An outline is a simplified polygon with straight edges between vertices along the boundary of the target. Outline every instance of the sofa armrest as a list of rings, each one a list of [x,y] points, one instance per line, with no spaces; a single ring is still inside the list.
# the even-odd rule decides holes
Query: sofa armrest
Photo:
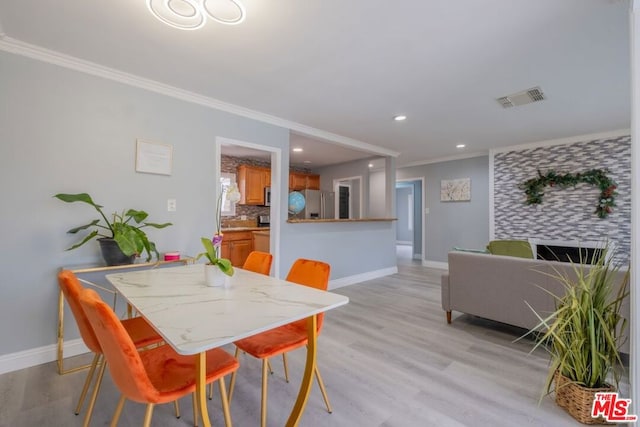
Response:
[[[447,311],[451,311],[450,298],[449,277],[449,273],[444,273],[441,277],[441,302],[443,310]]]

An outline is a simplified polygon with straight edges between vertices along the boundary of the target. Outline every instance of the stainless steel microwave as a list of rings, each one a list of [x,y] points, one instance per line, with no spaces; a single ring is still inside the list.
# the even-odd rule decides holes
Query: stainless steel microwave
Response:
[[[264,206],[270,206],[271,204],[271,188],[269,187],[265,187],[264,190]]]

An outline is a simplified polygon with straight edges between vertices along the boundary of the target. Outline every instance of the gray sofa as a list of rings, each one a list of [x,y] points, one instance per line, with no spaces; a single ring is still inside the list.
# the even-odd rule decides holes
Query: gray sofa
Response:
[[[555,301],[544,289],[560,296],[564,293],[562,285],[553,277],[559,273],[575,278],[574,265],[567,263],[485,254],[452,251],[448,255],[449,272],[442,275],[441,281],[442,307],[446,311],[447,322],[451,324],[451,314],[453,310],[527,329],[531,329],[538,324],[538,320],[525,301],[541,314],[548,314],[555,310]],[[622,316],[630,320],[628,297],[622,307]],[[628,339],[621,350],[628,352],[629,346]],[[619,272],[619,279],[621,283],[623,273]],[[625,335],[629,336],[628,326]]]

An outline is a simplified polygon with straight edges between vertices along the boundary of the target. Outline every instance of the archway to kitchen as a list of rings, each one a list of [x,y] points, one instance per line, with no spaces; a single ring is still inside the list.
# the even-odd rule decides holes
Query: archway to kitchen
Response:
[[[250,142],[216,137],[216,180],[223,186],[235,181],[239,186],[242,197],[240,202],[234,206],[228,203],[223,206],[222,220],[223,228],[227,230],[223,244],[223,252],[228,254],[234,265],[241,265],[250,251],[254,249],[272,253],[277,260],[280,249],[279,227],[281,215],[280,202],[281,198],[280,191],[282,179],[280,169],[282,162],[282,152],[280,148],[262,145]],[[241,174],[244,181],[248,177],[261,180],[259,185],[251,185],[252,191],[246,186],[244,193],[241,184]],[[274,263],[272,274],[276,277],[280,277],[278,263]]]

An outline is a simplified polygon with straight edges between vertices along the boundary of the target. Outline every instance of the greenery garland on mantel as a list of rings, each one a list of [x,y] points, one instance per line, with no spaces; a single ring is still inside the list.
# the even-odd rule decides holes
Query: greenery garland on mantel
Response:
[[[588,171],[572,174],[573,173],[560,174],[552,170],[543,175],[538,169],[538,177],[530,179],[518,185],[520,189],[524,190],[527,198],[525,204],[530,205],[541,204],[544,193],[544,188],[548,186],[552,187],[557,186],[564,188],[571,186],[575,187],[578,183],[585,183],[596,186],[600,189],[600,193],[598,203],[595,212],[599,218],[606,218],[612,211],[615,206],[615,200],[617,183],[606,175],[610,172],[606,169],[593,169]]]

